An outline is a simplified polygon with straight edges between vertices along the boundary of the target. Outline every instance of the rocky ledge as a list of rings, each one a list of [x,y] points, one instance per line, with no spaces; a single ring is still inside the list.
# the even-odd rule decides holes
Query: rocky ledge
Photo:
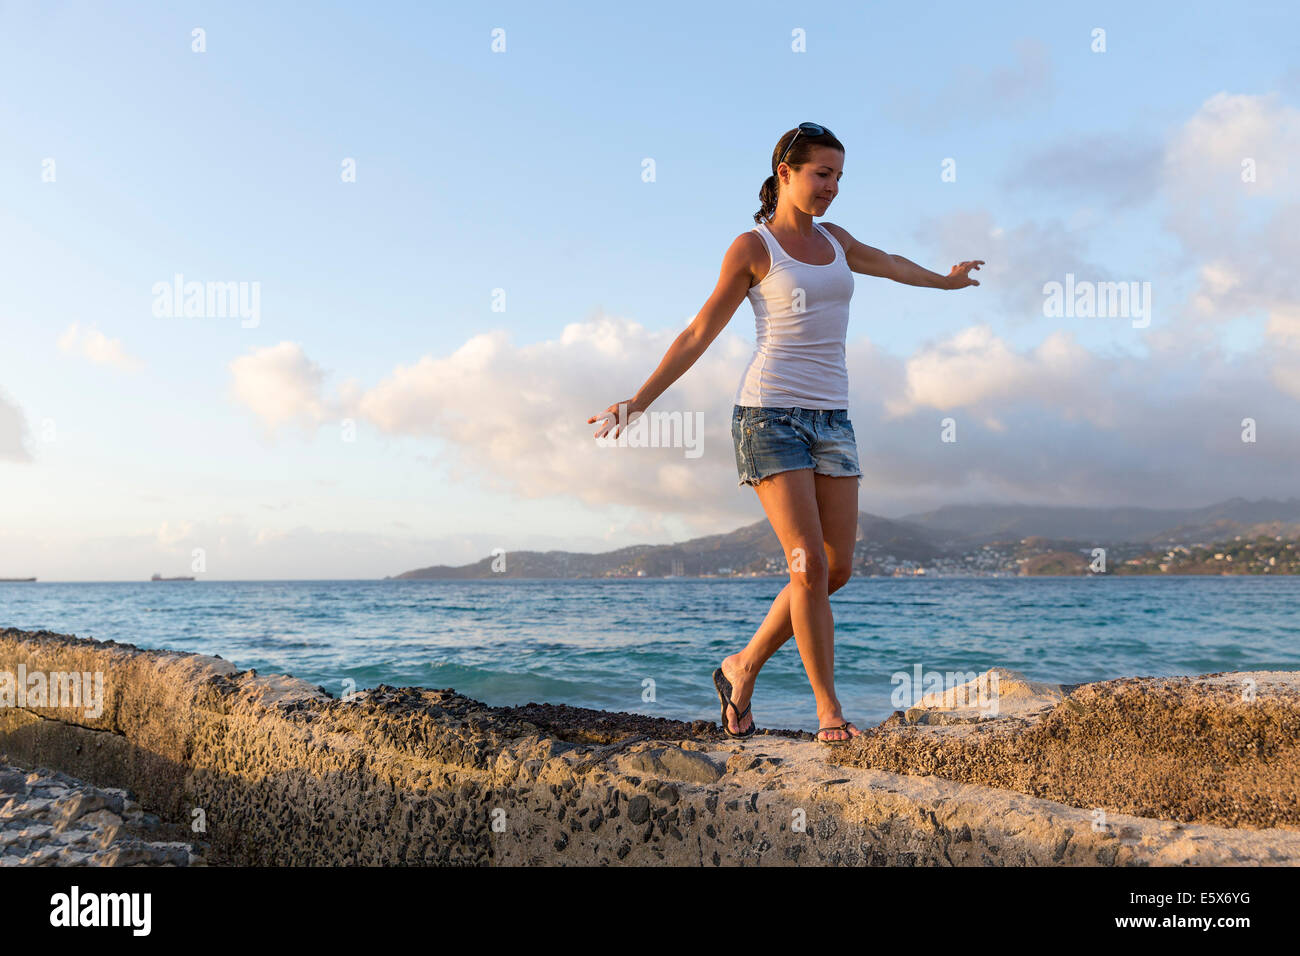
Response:
[[[973,685],[963,685],[882,722],[832,759],[844,767],[871,767],[909,775],[927,775],[1014,791],[1075,806],[1172,821],[1258,829],[1281,827],[1300,831],[1300,672],[1234,672],[1178,678],[1129,678],[1079,685],[1060,685],[1029,681],[1017,672],[994,668],[1000,674],[998,714],[989,716],[966,704],[978,698]]]
[[[0,706],[0,749],[25,766],[50,766],[105,787],[129,788],[161,820],[199,828],[209,864],[704,865],[1101,865],[1300,864],[1297,762],[1300,673],[1215,674],[1183,679],[1134,678],[1079,686],[1043,684],[999,668],[997,714],[963,709],[957,696],[928,698],[843,746],[829,747],[798,731],[764,731],[738,742],[717,726],[543,704],[494,709],[448,689],[379,687],[342,700],[292,677],[241,670],[223,659],[13,629],[0,631],[0,671],[103,673],[103,708]]]
[[[156,838],[166,827],[158,817],[143,810],[129,791],[115,788],[100,789],[58,771],[41,768],[29,771],[10,765],[0,756],[0,866],[176,866],[203,865],[196,847],[181,841],[159,842]]]

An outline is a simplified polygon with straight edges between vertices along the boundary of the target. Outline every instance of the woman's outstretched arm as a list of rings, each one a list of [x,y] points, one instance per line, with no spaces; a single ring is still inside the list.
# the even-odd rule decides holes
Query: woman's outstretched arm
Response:
[[[719,279],[712,294],[687,328],[681,332],[670,346],[660,364],[632,398],[616,402],[603,412],[588,419],[588,424],[601,420],[606,423],[594,435],[602,437],[613,428],[612,439],[635,417],[645,410],[696,362],[730,320],[745,297],[753,278],[754,247],[749,243],[761,241],[751,233],[745,233],[735,239],[725,254]],[[620,419],[620,405],[626,406],[627,418]]]
[[[969,278],[969,272],[983,264],[984,260],[973,260],[954,265],[951,273],[946,276],[927,269],[899,255],[890,254],[855,240],[844,228],[831,223],[822,223],[842,244],[851,271],[890,279],[903,284],[952,290],[972,285],[979,286],[979,281]]]

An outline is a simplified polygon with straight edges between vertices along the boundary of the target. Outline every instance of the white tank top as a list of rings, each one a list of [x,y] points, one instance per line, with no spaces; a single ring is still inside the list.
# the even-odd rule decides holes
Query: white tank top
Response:
[[[812,265],[788,256],[765,223],[754,229],[768,248],[772,264],[763,279],[746,293],[754,309],[756,324],[756,347],[737,389],[735,404],[742,406],[797,407],[809,409],[848,409],[848,382],[845,349],[850,300],[855,282],[840,243],[819,222],[813,225],[830,240],[835,254],[832,264]]]

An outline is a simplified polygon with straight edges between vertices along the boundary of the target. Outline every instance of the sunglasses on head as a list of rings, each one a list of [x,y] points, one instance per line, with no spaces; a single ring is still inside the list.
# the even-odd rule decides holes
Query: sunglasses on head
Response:
[[[809,136],[833,135],[829,129],[819,124],[808,122],[800,123],[795,135],[782,153],[776,165],[779,166],[784,160],[800,134],[803,133]]]

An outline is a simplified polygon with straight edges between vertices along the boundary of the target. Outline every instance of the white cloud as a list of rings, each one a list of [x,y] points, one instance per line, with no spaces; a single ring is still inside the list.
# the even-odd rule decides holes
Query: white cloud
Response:
[[[1300,305],[1281,305],[1271,313],[1267,329],[1267,333],[1278,345],[1300,349]]]
[[[10,461],[29,462],[33,458],[25,445],[29,436],[26,420],[21,408],[13,402],[0,389],[0,461]]]
[[[75,321],[62,334],[58,340],[58,346],[62,351],[80,356],[95,364],[108,365],[127,371],[137,371],[145,365],[141,360],[127,353],[120,340],[109,338],[92,325],[84,328]]]
[[[703,457],[687,459],[684,448],[600,448],[594,442],[595,425],[585,424],[589,416],[632,395],[648,375],[647,356],[663,354],[677,333],[667,330],[650,334],[638,323],[601,318],[565,326],[557,340],[515,347],[501,330],[474,336],[449,357],[426,356],[411,365],[402,366],[359,397],[357,415],[387,433],[443,438],[454,456],[454,475],[476,474],[493,485],[526,497],[571,494],[591,504],[635,503],[639,507],[682,511],[705,472],[722,482],[731,461],[730,414],[733,387],[719,388],[719,382],[738,377],[747,349],[736,337],[723,337],[650,410],[704,414]],[[638,477],[629,483],[629,467]]]
[[[1266,334],[1276,358],[1270,370],[1271,381],[1280,391],[1300,400],[1300,305],[1283,305],[1270,312]]]
[[[232,394],[236,400],[247,407],[274,433],[285,424],[296,423],[310,430],[326,421],[341,417],[338,404],[325,401],[322,394],[325,376],[320,367],[307,358],[300,344],[284,341],[272,346],[254,349],[248,354],[237,358],[228,365],[233,377]]]
[[[1163,167],[1170,209],[1165,224],[1182,245],[1188,260],[1201,263],[1190,303],[1196,315],[1217,322],[1256,312],[1267,314],[1267,353],[1255,357],[1274,386],[1285,395],[1300,398],[1300,292],[1293,277],[1300,249],[1300,111],[1282,103],[1277,93],[1248,95],[1220,92],[1209,98],[1169,142]],[[1254,181],[1242,177],[1245,160],[1253,164]]]
[[[1063,413],[1079,413],[1101,426],[1110,424],[1115,409],[1106,395],[1097,395],[1092,383],[1096,377],[1093,356],[1077,344],[1072,333],[1060,330],[1053,332],[1033,351],[1021,355],[996,335],[989,325],[983,324],[959,331],[949,339],[923,347],[905,362],[906,385],[902,396],[885,400],[885,412],[892,418],[908,415],[921,408],[945,409],[979,408],[989,427],[999,431],[1005,427],[996,415],[996,408],[1028,401],[1055,407]]]
[[[194,528],[191,522],[181,521],[174,524],[163,521],[155,533],[155,539],[158,546],[162,549],[167,551],[176,550],[177,546],[186,541],[192,536]]]
[[[864,474],[861,507],[883,513],[979,496],[1004,501],[1092,504],[1193,505],[1236,495],[1288,497],[1300,466],[1299,379],[1262,380],[1254,360],[1229,360],[1213,347],[1153,348],[1145,357],[1088,351],[1066,330],[1053,331],[1032,348],[1017,349],[987,325],[975,325],[898,358],[861,339],[849,343],[850,403]],[[729,418],[735,386],[752,346],[735,334],[725,334],[651,410],[704,412],[704,455],[690,460],[681,448],[598,448],[587,416],[636,390],[676,335],[673,331],[650,333],[634,322],[605,318],[568,325],[556,340],[515,347],[502,330],[478,335],[447,357],[426,356],[358,393],[356,417],[386,433],[440,439],[453,480],[484,483],[518,499],[561,495],[595,506],[613,506],[625,515],[664,514],[708,533],[758,517],[753,492],[738,488]],[[1256,417],[1264,437],[1256,447],[1240,442],[1240,419]],[[940,418],[958,420],[958,443],[941,444]],[[295,402],[310,409],[331,404],[322,394],[298,394]],[[1289,336],[1297,331],[1288,315],[1277,326]],[[311,364],[299,354],[292,367]]]
[[[982,284],[978,290],[968,290],[981,298],[994,295],[997,312],[1007,322],[1020,325],[1044,319],[1044,284],[1053,281],[1065,283],[1067,273],[1094,280],[1127,279],[1131,276],[1111,276],[1107,270],[1087,258],[1085,237],[1066,228],[1056,218],[1043,223],[1027,221],[1014,226],[995,225],[991,211],[981,208],[956,211],[949,215],[921,220],[913,238],[933,253],[923,257],[901,253],[914,260],[925,258],[934,263],[933,270],[946,275],[951,264],[970,259],[985,260],[978,272],[972,273]]]
[[[1163,174],[1169,209],[1164,224],[1182,245],[1188,262],[1199,266],[1199,286],[1191,299],[1199,312],[1227,319],[1252,310],[1266,310],[1300,301],[1293,275],[1300,250],[1300,159],[1300,111],[1280,103],[1276,95],[1231,95],[1222,91],[1204,102],[1194,116],[1173,136],[1164,153]],[[1255,182],[1243,181],[1243,162],[1254,162]]]
[[[1223,295],[1241,284],[1241,277],[1231,264],[1222,262],[1212,262],[1203,266],[1200,272],[1202,282],[1208,292],[1212,295]]]

